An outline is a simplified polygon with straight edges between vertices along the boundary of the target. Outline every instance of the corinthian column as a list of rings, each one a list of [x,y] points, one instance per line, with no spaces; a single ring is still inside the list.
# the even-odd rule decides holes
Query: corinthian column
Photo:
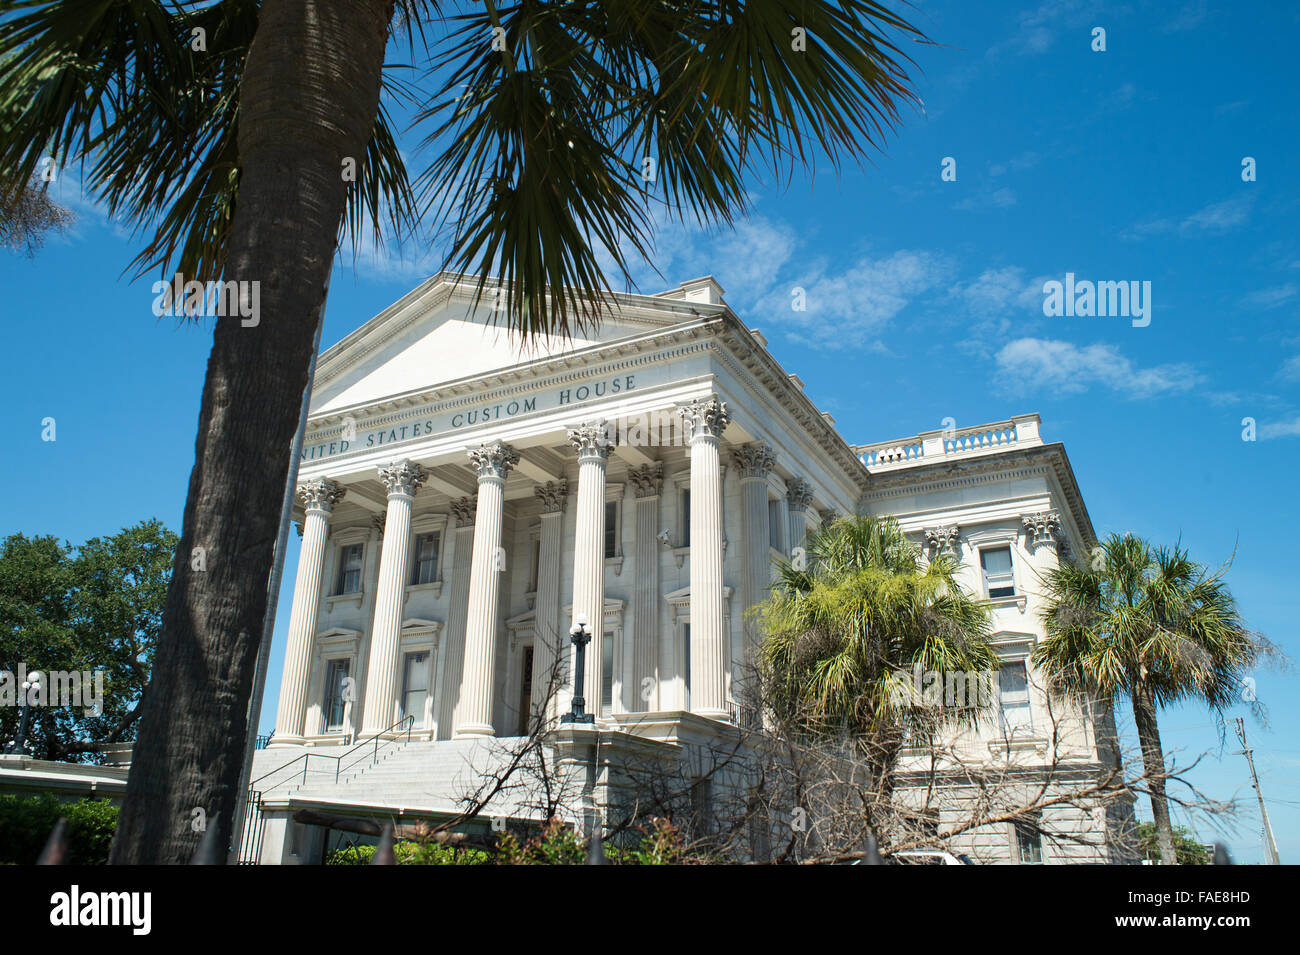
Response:
[[[630,469],[628,478],[635,492],[635,531],[633,618],[633,651],[630,710],[639,712],[660,710],[659,683],[656,662],[659,645],[659,606],[660,602],[658,520],[659,500],[663,477],[663,463],[656,463]],[[650,688],[649,696],[644,692],[643,685]]]
[[[455,727],[463,670],[475,517],[477,508],[477,497],[464,497],[452,501],[450,506],[456,522],[452,555],[452,568],[448,611],[447,636],[443,643],[443,661],[441,669],[441,687],[438,700],[438,739],[450,739]]]
[[[509,472],[520,459],[518,452],[502,442],[493,442],[468,452],[471,466],[478,474],[478,493],[468,601],[464,666],[454,738],[490,737],[495,734],[492,719],[495,650],[500,582],[505,569],[504,553],[501,543],[504,508],[504,485]]]
[[[561,539],[561,526],[568,493],[567,480],[536,486],[534,492],[542,506],[536,593],[534,611],[535,621],[531,708],[535,714],[543,704],[550,703],[546,715],[548,719],[558,718],[559,685],[564,683],[563,672],[559,673],[556,687],[550,684],[556,658],[568,644],[567,633],[559,622]]]
[[[587,616],[592,642],[586,647],[584,695],[589,713],[599,716],[603,697],[602,673],[606,464],[612,445],[603,421],[568,431],[568,439],[578,454],[579,476],[577,497],[572,602],[572,625],[576,625],[579,615]],[[571,664],[570,673],[577,672]]]
[[[283,746],[303,743],[307,685],[322,592],[322,574],[330,516],[334,506],[347,493],[337,483],[323,478],[304,483],[297,488],[297,499],[306,507],[302,529],[302,541],[294,592],[278,708],[275,734],[270,745]]]
[[[726,637],[723,629],[722,534],[722,506],[719,451],[720,438],[730,419],[724,402],[715,395],[678,407],[690,437],[691,484],[690,507],[690,604],[691,622],[690,658],[691,674],[690,698],[692,712],[717,719],[728,718],[725,699]]]
[[[790,558],[794,560],[794,550],[805,546],[807,532],[806,511],[813,501],[813,494],[811,486],[807,481],[800,478],[795,478],[787,483],[787,496],[790,530],[789,546]]]
[[[396,689],[401,617],[404,602],[410,547],[411,510],[414,496],[426,477],[426,471],[419,465],[404,459],[377,470],[388,492],[388,500],[383,529],[383,539],[367,670],[363,726],[363,734],[368,735],[385,730],[395,722]]]
[[[761,443],[752,443],[736,449],[733,453],[733,459],[738,471],[741,488],[744,533],[743,562],[743,578],[741,592],[742,613],[763,600],[770,585],[771,575],[769,554],[771,535],[767,479],[775,463],[775,455],[770,447]]]

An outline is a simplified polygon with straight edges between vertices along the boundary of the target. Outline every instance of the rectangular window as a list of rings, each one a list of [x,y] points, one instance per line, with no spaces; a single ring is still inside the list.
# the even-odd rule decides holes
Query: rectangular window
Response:
[[[691,507],[690,490],[686,489],[681,492],[681,530],[679,539],[682,547],[690,547],[690,517]]]
[[[536,593],[538,586],[540,563],[540,538],[532,540],[530,563],[529,592]]]
[[[323,707],[325,718],[325,732],[334,732],[342,729],[343,725],[348,685],[347,681],[350,667],[350,659],[328,660]]]
[[[618,556],[617,548],[619,539],[618,526],[619,507],[617,501],[609,501],[605,502],[604,554],[605,558],[612,558]]]
[[[780,502],[776,500],[768,500],[769,529],[769,544],[771,548],[783,553],[784,552],[781,522],[781,513]]]
[[[683,626],[683,676],[684,686],[685,708],[689,710],[690,706],[691,678],[691,639],[690,624],[686,622]]]
[[[613,694],[612,689],[614,673],[614,634],[610,631],[605,631],[602,638],[601,655],[601,711],[602,715],[610,713],[612,709]]]
[[[413,728],[422,728],[424,723],[425,704],[428,696],[428,651],[404,653],[404,660],[401,705],[401,718],[414,717]]]
[[[1017,857],[1018,861],[1022,864],[1041,864],[1043,860],[1042,851],[1042,838],[1038,821],[1018,821],[1014,823]]]
[[[354,544],[341,547],[336,594],[350,594],[360,592],[363,560],[363,544]]]
[[[533,675],[534,651],[532,646],[526,646],[523,650],[521,665],[520,694],[519,705],[519,736],[528,736],[530,728],[529,723],[531,715],[531,701],[533,681]]]
[[[411,584],[416,585],[434,583],[438,578],[437,573],[440,544],[440,532],[433,532],[416,536],[414,544],[414,560],[412,570]]]
[[[1025,661],[1017,661],[1004,664],[999,669],[999,701],[1004,731],[1012,732],[1019,730],[1026,731],[1032,729],[1028,679]]]
[[[980,553],[986,596],[990,598],[1015,596],[1011,551],[1009,546],[982,549]]]

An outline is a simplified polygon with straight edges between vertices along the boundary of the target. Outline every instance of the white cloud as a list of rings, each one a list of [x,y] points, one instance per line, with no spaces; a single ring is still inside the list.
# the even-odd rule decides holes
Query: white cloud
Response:
[[[1287,283],[1282,285],[1260,289],[1245,296],[1244,303],[1265,309],[1269,309],[1281,306],[1295,298],[1298,290],[1296,285],[1292,283]]]
[[[1184,237],[1205,234],[1223,234],[1248,221],[1254,199],[1253,195],[1243,195],[1207,205],[1179,221],[1166,217],[1150,219],[1134,225],[1120,235],[1124,239],[1140,239],[1155,235],[1176,232]]]
[[[1263,440],[1282,437],[1300,437],[1300,414],[1293,419],[1261,424],[1258,429],[1258,437]]]
[[[1278,377],[1284,380],[1300,382],[1300,355],[1296,355],[1288,359],[1283,365],[1279,372]]]
[[[1113,345],[1097,344],[1081,347],[1065,341],[1033,338],[1021,338],[1007,344],[998,352],[996,359],[1001,378],[1010,390],[1051,390],[1063,394],[1084,393],[1094,386],[1108,389],[1131,398],[1149,397],[1160,394],[1185,392],[1196,386],[1202,379],[1189,364],[1173,363],[1143,368],[1137,367]]]
[[[852,347],[883,347],[875,338],[887,324],[921,296],[941,285],[951,268],[943,258],[927,251],[900,250],[880,258],[862,257],[845,271],[837,272],[818,267],[793,277],[774,291],[763,312],[784,327],[790,339],[815,347],[837,348]],[[792,309],[790,289],[801,287],[806,291],[806,311],[797,312]]]

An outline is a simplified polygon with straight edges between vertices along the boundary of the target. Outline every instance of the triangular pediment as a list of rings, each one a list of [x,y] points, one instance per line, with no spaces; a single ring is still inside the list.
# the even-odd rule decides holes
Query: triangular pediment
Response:
[[[545,359],[641,335],[699,317],[703,304],[674,297],[671,292],[659,296],[615,295],[616,308],[595,329],[575,330],[569,338],[546,334],[526,343],[494,320],[489,298],[471,310],[474,280],[440,272],[319,356],[310,412],[315,415],[366,404],[513,367],[532,360]]]

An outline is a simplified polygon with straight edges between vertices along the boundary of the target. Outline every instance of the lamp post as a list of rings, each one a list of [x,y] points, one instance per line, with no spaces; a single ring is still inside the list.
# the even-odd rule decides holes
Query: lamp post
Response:
[[[38,671],[29,675],[27,679],[21,684],[22,690],[19,703],[19,720],[15,738],[5,752],[11,754],[23,755],[25,746],[25,739],[30,710],[29,695],[32,688],[39,687],[41,675]]]
[[[585,648],[591,638],[586,614],[579,614],[570,630],[571,640],[575,650],[574,694],[571,705],[571,710],[561,718],[561,723],[594,723],[594,716],[585,713],[585,701],[583,697],[585,677]]]

